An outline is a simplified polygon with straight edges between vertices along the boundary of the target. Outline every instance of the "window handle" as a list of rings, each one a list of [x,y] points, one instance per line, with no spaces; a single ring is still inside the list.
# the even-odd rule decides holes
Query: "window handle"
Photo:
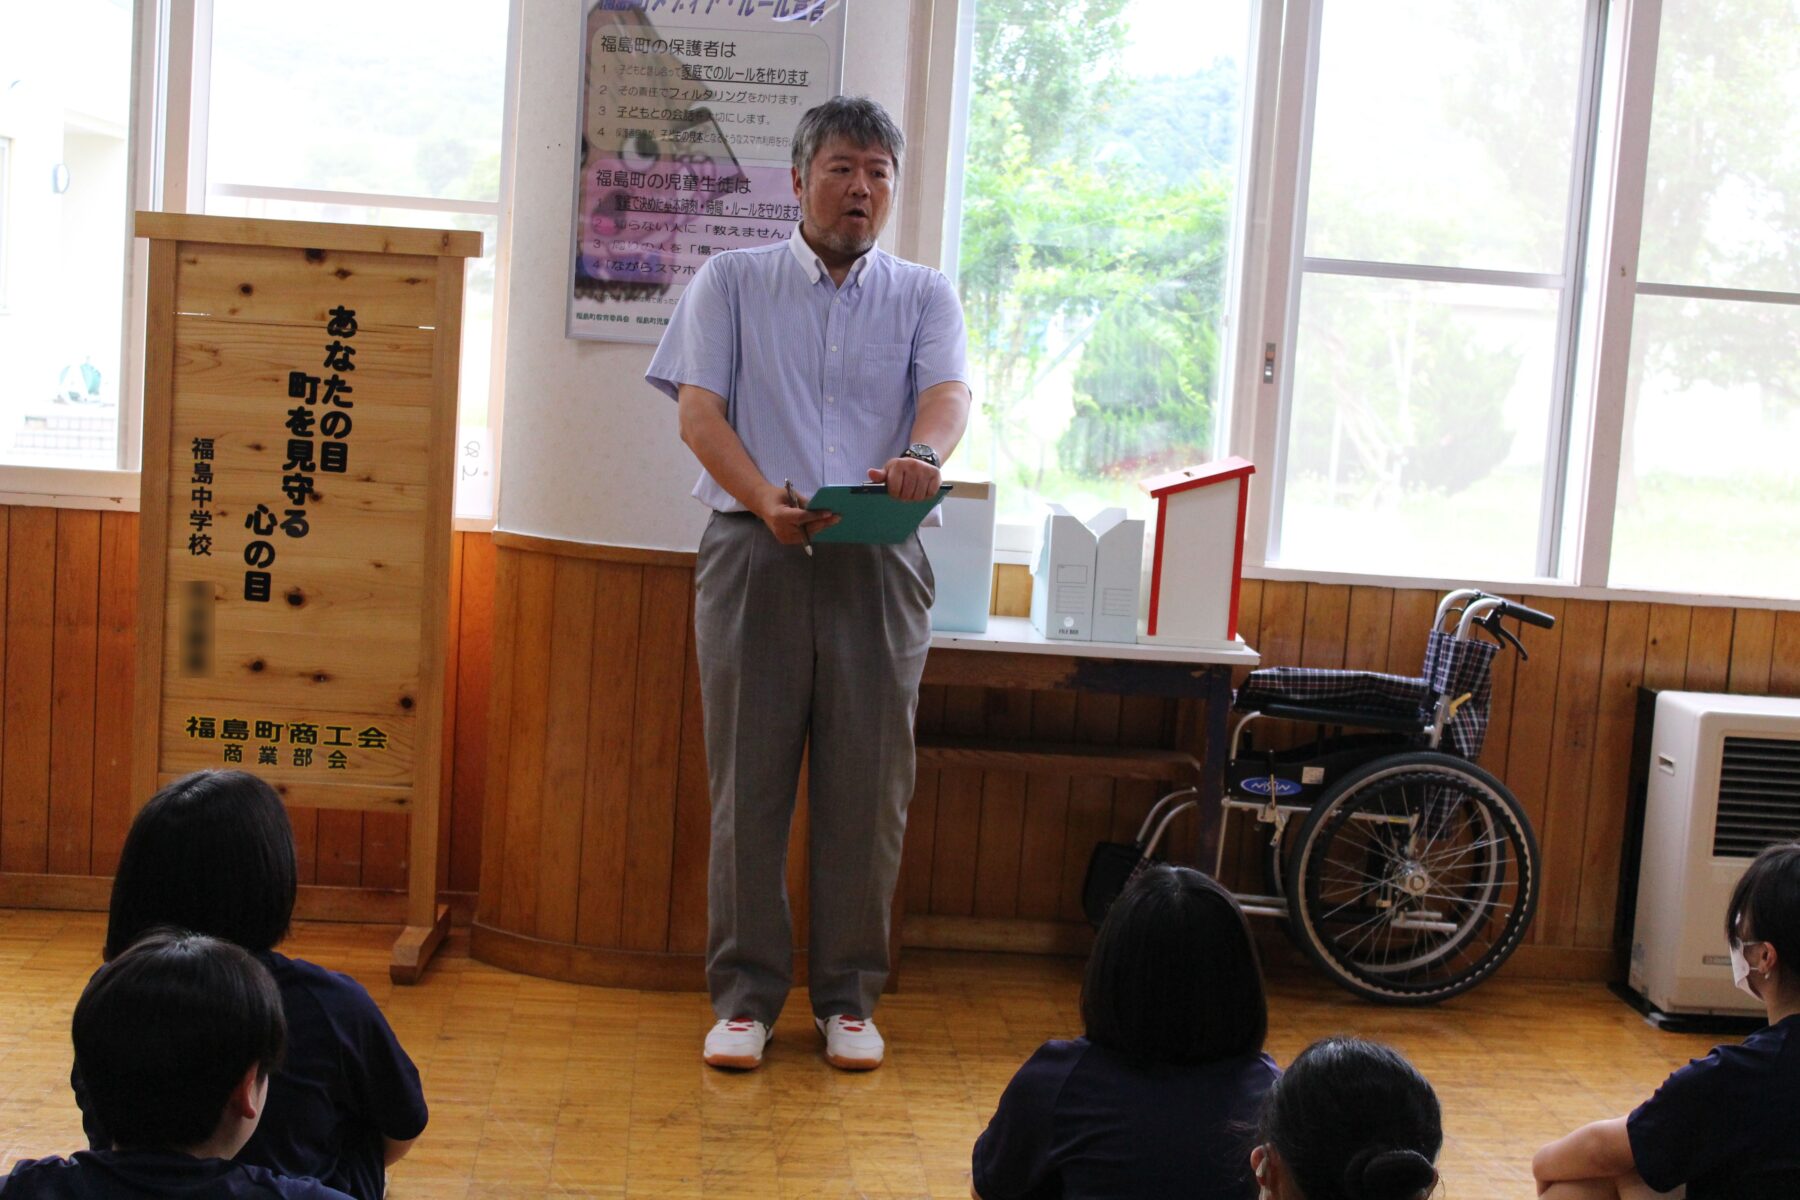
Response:
[[[1262,371],[1262,381],[1266,384],[1273,383],[1275,378],[1277,343],[1272,341],[1265,343]]]

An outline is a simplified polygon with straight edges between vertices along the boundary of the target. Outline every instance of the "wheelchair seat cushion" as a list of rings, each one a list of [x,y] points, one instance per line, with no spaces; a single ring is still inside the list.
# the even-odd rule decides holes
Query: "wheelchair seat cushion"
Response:
[[[1235,698],[1234,708],[1250,712],[1275,703],[1341,711],[1348,715],[1360,713],[1416,719],[1431,699],[1424,679],[1367,671],[1293,667],[1274,667],[1253,670]]]

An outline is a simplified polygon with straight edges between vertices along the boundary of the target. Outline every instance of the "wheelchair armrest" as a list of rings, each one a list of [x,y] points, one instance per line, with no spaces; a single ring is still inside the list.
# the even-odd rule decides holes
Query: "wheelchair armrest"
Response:
[[[1257,711],[1268,717],[1306,723],[1348,726],[1411,734],[1423,733],[1426,723],[1415,717],[1361,711],[1311,707],[1287,704],[1266,704],[1257,706]]]

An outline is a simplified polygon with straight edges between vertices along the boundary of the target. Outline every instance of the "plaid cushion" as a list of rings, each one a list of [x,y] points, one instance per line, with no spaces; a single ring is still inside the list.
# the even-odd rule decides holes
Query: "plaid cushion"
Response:
[[[1498,649],[1495,643],[1477,639],[1459,640],[1452,633],[1434,629],[1429,636],[1425,668],[1426,682],[1434,694],[1457,698],[1467,693],[1471,697],[1457,710],[1440,740],[1456,753],[1473,762],[1478,758],[1485,740],[1491,703],[1492,663]]]
[[[1337,710],[1350,714],[1361,712],[1388,716],[1417,717],[1430,700],[1424,679],[1373,672],[1294,667],[1273,667],[1252,671],[1234,701],[1237,709],[1248,711],[1276,702]]]
[[[1478,757],[1486,736],[1491,698],[1491,666],[1498,646],[1482,640],[1459,640],[1450,632],[1435,630],[1430,633],[1422,679],[1374,672],[1292,667],[1263,668],[1252,672],[1235,698],[1234,707],[1244,712],[1282,703],[1340,711],[1350,718],[1357,714],[1409,717],[1428,723],[1439,694],[1455,698],[1467,693],[1471,698],[1460,707],[1439,739],[1442,748],[1473,761]]]

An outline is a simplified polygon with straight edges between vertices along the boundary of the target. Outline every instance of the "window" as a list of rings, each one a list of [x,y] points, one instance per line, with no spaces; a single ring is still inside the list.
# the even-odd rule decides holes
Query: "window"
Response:
[[[0,464],[113,470],[119,466],[126,267],[130,242],[128,193],[134,14],[127,0],[67,0],[55,4],[9,5],[0,16]]]
[[[1543,517],[1546,495],[1560,485],[1560,445],[1579,266],[1577,232],[1585,137],[1587,6],[1582,0],[1385,0],[1369,4],[1324,3],[1310,105],[1311,152],[1303,192],[1303,235],[1289,335],[1292,369],[1270,554],[1275,561],[1361,572],[1523,578],[1546,573],[1553,549]]]
[[[1001,522],[1034,523],[1042,500],[1061,502],[1083,517],[1108,504],[1145,511],[1139,479],[1213,457],[1226,383],[1227,316],[1251,0],[1200,5],[1180,0],[967,0],[973,7],[969,99],[962,130],[962,199],[947,205],[946,268],[957,280],[970,335],[970,364],[977,407],[957,465],[995,480]]]
[[[431,6],[428,20],[411,0],[366,0],[356,6],[355,36],[346,36],[338,23],[320,20],[315,6],[250,0],[215,0],[212,11],[205,146],[205,212],[280,219],[473,229],[483,233],[483,256],[466,262],[460,385],[458,517],[486,518],[493,512],[489,426],[509,12],[507,0],[448,0]]]
[[[1617,586],[1800,596],[1800,339],[1800,67],[1800,4],[1740,0],[1664,0],[1647,162],[1645,198],[1609,580]]]

